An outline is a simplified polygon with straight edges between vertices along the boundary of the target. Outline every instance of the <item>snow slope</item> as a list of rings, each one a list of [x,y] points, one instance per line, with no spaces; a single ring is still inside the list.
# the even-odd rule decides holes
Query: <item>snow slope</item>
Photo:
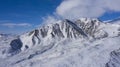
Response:
[[[0,67],[119,67],[119,61],[120,63],[119,57],[120,56],[115,54],[120,52],[113,52],[114,51],[120,48],[120,25],[116,24],[107,23],[103,23],[97,19],[83,18],[81,18],[75,21],[71,21],[67,19],[63,21],[59,21],[55,23],[52,23],[42,26],[39,28],[30,32],[26,33],[22,35],[18,38],[11,41],[10,45],[11,47],[9,53],[4,53],[6,54],[4,58],[2,56],[0,59]],[[116,60],[113,59],[114,57],[119,59]],[[110,65],[113,64],[115,65]]]

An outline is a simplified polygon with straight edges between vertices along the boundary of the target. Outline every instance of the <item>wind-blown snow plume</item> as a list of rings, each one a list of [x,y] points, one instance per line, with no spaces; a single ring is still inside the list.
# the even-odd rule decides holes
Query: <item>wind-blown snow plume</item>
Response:
[[[109,11],[116,11],[114,12],[120,11],[120,6],[119,8],[120,4],[119,5],[120,1],[120,0],[65,0],[57,7],[56,12],[56,13],[64,18],[71,19],[71,18],[74,19],[82,17],[93,17],[91,18],[95,17],[99,17],[103,15],[105,13]]]
[[[43,17],[43,20],[44,24],[50,23],[54,23],[58,21],[59,20],[52,16],[46,16],[48,17]],[[46,19],[47,19],[47,20],[46,21]]]

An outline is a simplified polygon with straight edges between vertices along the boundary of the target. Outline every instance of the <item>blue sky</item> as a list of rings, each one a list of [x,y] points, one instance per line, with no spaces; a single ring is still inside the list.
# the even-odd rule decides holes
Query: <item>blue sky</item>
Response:
[[[56,9],[61,3],[62,2],[64,1],[62,0],[0,0],[0,25],[1,23],[0,28],[0,32],[11,33],[19,33],[28,31],[36,28],[36,26],[40,25],[42,22],[42,18],[47,16],[49,15],[53,15],[56,10]],[[116,18],[120,16],[120,12],[108,11],[110,12],[106,12],[101,16],[97,18],[100,18],[102,20],[110,20]],[[12,23],[11,25],[13,26],[7,26],[10,25],[11,22]]]
[[[17,24],[24,23],[29,23],[33,26],[25,27],[21,27],[21,26],[13,28],[12,27],[0,26],[0,32],[5,32],[9,33],[13,32],[17,33],[15,32],[22,32],[33,29],[34,28],[42,22],[42,18],[48,15],[50,15],[54,12],[56,7],[60,4],[61,1],[59,0],[0,0],[0,24],[7,23],[13,23]]]

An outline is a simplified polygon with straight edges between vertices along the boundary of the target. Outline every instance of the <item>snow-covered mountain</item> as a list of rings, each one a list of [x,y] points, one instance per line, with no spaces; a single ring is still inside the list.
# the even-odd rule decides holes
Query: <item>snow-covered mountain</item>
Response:
[[[9,49],[5,51],[3,55],[6,56],[0,58],[0,67],[119,67],[120,63],[119,53],[120,43],[120,25],[118,24],[104,23],[101,21],[97,19],[85,18],[81,18],[75,21],[71,21],[67,19],[65,20],[52,23],[41,26],[41,27],[30,32],[28,32],[11,41]],[[117,58],[117,60],[115,59],[113,58]],[[116,51],[117,49],[117,53]]]
[[[4,55],[7,49],[8,50],[10,47],[10,45],[9,45],[11,41],[15,39],[17,36],[18,35],[9,34],[5,34],[1,33],[0,36],[0,57],[4,57]]]

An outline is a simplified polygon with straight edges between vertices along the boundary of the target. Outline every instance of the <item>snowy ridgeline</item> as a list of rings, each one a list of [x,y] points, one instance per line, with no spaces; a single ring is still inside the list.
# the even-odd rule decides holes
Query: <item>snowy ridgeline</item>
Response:
[[[5,49],[1,50],[0,51],[0,67],[119,67],[120,65],[120,49],[119,51],[120,45],[120,25],[118,24],[103,23],[97,19],[83,18],[80,19],[74,22],[69,20],[59,21],[57,22],[44,25],[37,29],[30,32],[24,34],[13,40],[9,43],[4,44],[9,47],[5,47]],[[2,45],[0,45],[0,48],[4,46]],[[8,38],[7,41],[9,40],[10,41]]]

